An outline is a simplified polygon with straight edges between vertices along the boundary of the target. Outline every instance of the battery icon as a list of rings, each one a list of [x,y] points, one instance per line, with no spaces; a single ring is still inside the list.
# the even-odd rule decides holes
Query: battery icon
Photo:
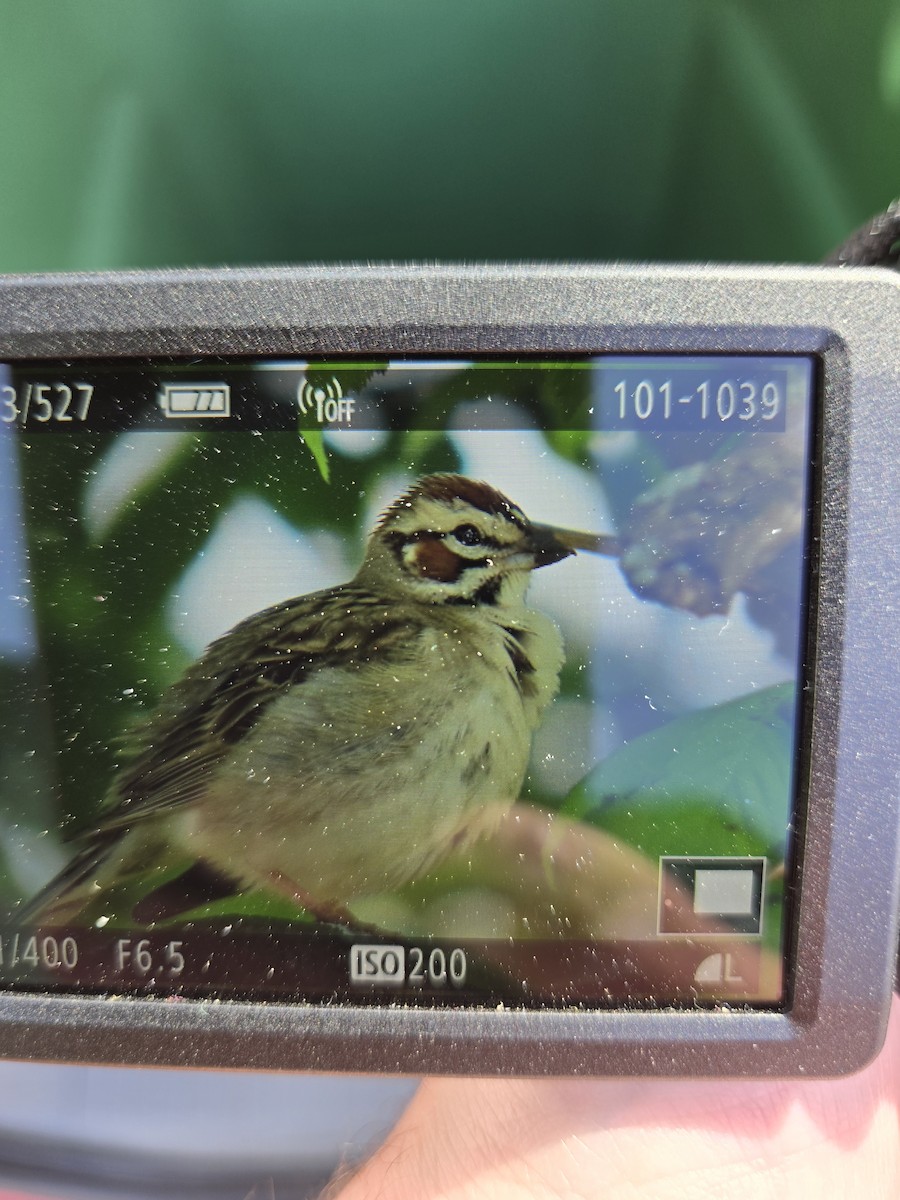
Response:
[[[197,384],[164,384],[158,394],[158,401],[167,418],[212,418],[227,417],[231,416],[229,385],[223,383]]]

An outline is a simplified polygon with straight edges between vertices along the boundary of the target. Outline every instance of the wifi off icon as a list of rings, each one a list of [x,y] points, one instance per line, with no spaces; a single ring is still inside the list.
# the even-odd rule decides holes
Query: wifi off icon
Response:
[[[299,385],[297,395],[299,410],[302,416],[312,418],[320,424],[335,424],[350,423],[357,402],[351,397],[345,398],[340,382],[335,376],[323,383],[315,383],[305,380]]]

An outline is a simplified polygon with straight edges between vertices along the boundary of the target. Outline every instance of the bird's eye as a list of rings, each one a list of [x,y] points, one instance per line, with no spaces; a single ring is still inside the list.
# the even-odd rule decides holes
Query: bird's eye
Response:
[[[482,536],[476,527],[471,524],[463,524],[453,529],[453,535],[460,544],[467,546],[474,546],[482,544],[483,540]]]

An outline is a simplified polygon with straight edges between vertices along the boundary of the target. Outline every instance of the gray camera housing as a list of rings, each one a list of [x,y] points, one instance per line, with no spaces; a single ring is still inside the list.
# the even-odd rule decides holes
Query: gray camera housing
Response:
[[[900,905],[900,753],[900,668],[897,627],[900,604],[900,276],[876,270],[774,267],[350,267],[4,278],[0,282],[0,360],[263,355],[570,353],[808,354],[817,357],[820,381],[814,490],[817,518],[812,597],[815,644],[811,736],[803,754],[810,785],[799,815],[799,865],[789,966],[790,1000],[784,1011],[544,1011],[334,1006],[6,993],[0,996],[0,1054],[11,1058],[162,1066],[534,1075],[833,1076],[861,1068],[882,1046],[892,992]]]

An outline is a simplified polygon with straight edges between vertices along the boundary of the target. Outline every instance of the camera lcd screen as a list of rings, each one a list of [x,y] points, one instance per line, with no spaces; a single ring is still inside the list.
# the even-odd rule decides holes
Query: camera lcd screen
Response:
[[[804,695],[809,693],[808,594],[815,359],[802,356],[605,356],[576,358],[37,362],[0,365],[0,974],[6,989],[367,1004],[632,1007],[788,1004],[796,830],[804,801]]]

